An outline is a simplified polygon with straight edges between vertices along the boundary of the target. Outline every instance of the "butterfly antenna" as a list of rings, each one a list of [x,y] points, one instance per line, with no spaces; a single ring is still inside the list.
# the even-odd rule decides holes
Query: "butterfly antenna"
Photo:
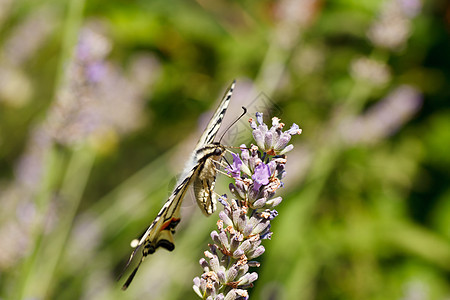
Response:
[[[231,124],[230,124],[221,136],[219,140],[219,144],[220,143],[222,139],[230,128],[237,122],[247,113],[247,109],[243,106],[242,105],[243,113]]]
[[[249,150],[251,149],[250,147],[246,147],[238,146],[240,147],[230,146],[223,146],[227,149],[241,149],[241,150],[245,149]],[[235,153],[234,152],[227,150],[228,151],[231,153]]]

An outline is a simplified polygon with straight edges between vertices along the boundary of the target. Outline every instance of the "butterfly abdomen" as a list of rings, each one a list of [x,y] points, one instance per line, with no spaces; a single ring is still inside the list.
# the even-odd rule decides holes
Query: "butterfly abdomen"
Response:
[[[211,215],[216,209],[216,197],[214,193],[215,178],[208,178],[203,179],[198,178],[194,183],[194,191],[196,200],[199,207],[203,213],[207,216]]]
[[[199,164],[199,170],[193,184],[195,196],[198,205],[204,214],[208,216],[212,214],[216,209],[216,198],[214,193],[214,189],[216,177],[216,170],[219,166],[218,163],[222,158],[225,152],[225,148],[218,143],[213,143],[204,146],[195,153],[195,157]]]

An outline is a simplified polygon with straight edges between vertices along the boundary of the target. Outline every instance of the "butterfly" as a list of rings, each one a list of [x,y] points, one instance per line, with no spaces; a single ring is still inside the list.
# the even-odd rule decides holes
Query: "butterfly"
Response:
[[[222,100],[208,124],[205,130],[199,140],[192,154],[190,161],[172,193],[159,212],[154,220],[139,240],[126,265],[120,277],[129,266],[134,257],[140,248],[142,248],[142,257],[138,264],[129,276],[122,288],[124,291],[129,286],[141,264],[147,255],[152,254],[160,247],[164,248],[171,252],[175,247],[173,237],[176,227],[180,221],[180,210],[181,204],[189,186],[193,185],[195,197],[198,205],[205,215],[210,215],[216,210],[216,202],[214,190],[216,175],[216,165],[222,158],[225,153],[225,147],[218,142],[214,142],[216,135],[219,130],[230,101],[235,85],[235,81],[233,81],[225,93]]]

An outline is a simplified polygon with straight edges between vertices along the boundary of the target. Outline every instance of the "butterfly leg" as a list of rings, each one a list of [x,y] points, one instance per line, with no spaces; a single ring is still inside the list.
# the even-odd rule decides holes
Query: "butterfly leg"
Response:
[[[216,171],[234,180],[238,180],[244,183],[245,185],[246,183],[246,181],[245,180],[241,178],[237,178],[233,177],[227,173],[223,171],[219,170],[221,169],[216,169]]]

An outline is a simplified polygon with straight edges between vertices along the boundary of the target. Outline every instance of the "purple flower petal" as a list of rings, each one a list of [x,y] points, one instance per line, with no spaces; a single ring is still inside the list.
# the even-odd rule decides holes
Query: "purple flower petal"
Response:
[[[232,174],[230,175],[234,178],[240,178],[241,167],[243,163],[238,154],[232,153],[233,159],[233,164],[225,169],[228,174]]]
[[[265,239],[271,239],[272,233],[272,231],[271,233],[269,229],[268,231],[267,231],[263,234],[260,235],[260,237],[262,240]]]
[[[254,208],[261,208],[266,204],[266,200],[265,198],[261,198],[257,200],[252,204],[253,209]]]
[[[298,125],[295,123],[294,122],[290,129],[285,132],[291,135],[301,134],[302,133],[302,129],[300,129]]]
[[[264,149],[264,135],[261,130],[257,129],[252,132],[254,139],[256,142],[259,148]]]
[[[270,205],[270,206],[274,207],[278,205],[282,202],[282,197],[276,197],[272,199],[271,199],[266,202],[266,205]]]
[[[223,195],[217,199],[219,202],[220,203],[225,207],[223,208],[229,207],[229,205],[226,200],[227,198],[226,199],[226,195],[227,194]]]
[[[292,150],[294,147],[291,143],[290,145],[289,145],[283,149],[280,153],[280,155],[282,155]]]
[[[261,162],[261,163],[256,166],[254,173],[251,178],[254,180],[254,189],[257,190],[262,186],[260,185],[267,185],[269,182],[270,173],[270,169],[269,166]]]
[[[257,247],[253,253],[249,253],[248,258],[248,259],[252,259],[258,257],[264,253],[265,251],[265,250],[264,246],[261,246]]]
[[[265,134],[264,141],[264,149],[271,149],[272,147],[274,138],[273,137],[273,133],[271,131],[267,131]]]
[[[283,132],[280,137],[276,143],[274,147],[274,149],[279,151],[284,149],[291,139],[291,135],[289,133],[285,132]]]
[[[263,113],[259,112],[256,112],[256,118],[258,123],[262,125],[263,123],[264,125],[263,120]]]
[[[271,212],[270,210],[270,215],[269,220],[273,220],[274,218],[278,216],[278,212],[276,210],[272,210]]]
[[[269,167],[271,175],[272,174],[274,174],[274,173],[277,169],[278,164],[277,164],[276,160],[272,160],[267,164]]]
[[[272,120],[272,128],[275,128],[273,129],[279,128],[280,124],[280,119],[276,117],[273,117]]]

